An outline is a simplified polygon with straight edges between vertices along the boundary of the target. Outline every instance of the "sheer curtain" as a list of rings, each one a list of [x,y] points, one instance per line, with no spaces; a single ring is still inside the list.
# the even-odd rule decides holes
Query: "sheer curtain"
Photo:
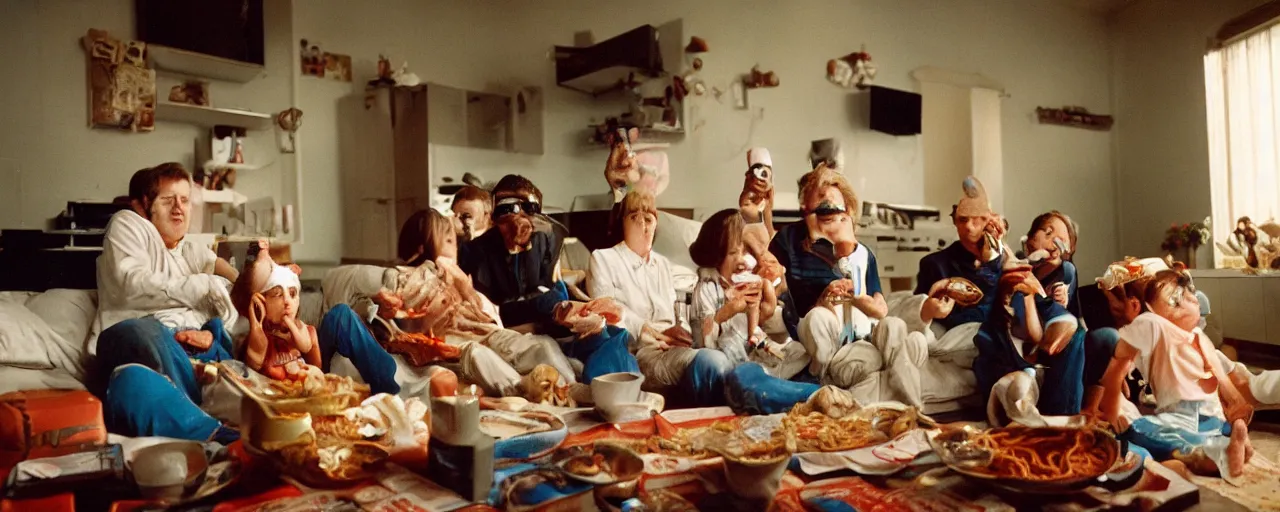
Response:
[[[1280,23],[1209,53],[1204,57],[1211,183],[1213,234],[1215,240],[1222,240],[1234,230],[1236,218],[1248,216],[1257,224],[1280,216],[1280,88]],[[1221,264],[1221,256],[1215,248],[1215,260]]]

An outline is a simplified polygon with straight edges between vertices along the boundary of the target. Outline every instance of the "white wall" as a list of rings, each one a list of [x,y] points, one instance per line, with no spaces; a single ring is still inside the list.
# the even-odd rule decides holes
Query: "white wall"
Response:
[[[5,113],[6,122],[0,125],[0,227],[42,228],[65,207],[67,200],[108,200],[127,193],[128,180],[136,170],[167,161],[178,161],[193,170],[195,139],[205,131],[190,125],[157,122],[154,133],[133,133],[87,128],[87,63],[80,41],[89,28],[105,29],[118,39],[134,38],[134,0],[6,0],[0,22],[0,58],[7,70],[0,92],[0,111]],[[267,76],[247,84],[211,83],[210,96],[214,106],[237,107],[272,113],[290,107],[292,98],[290,2],[265,2]],[[251,146],[260,150],[258,155],[247,155],[251,163],[265,164],[265,168],[238,174],[237,189],[251,197],[273,196],[284,202],[292,199],[294,179],[292,157],[277,153],[273,133],[264,131],[249,137]],[[167,100],[172,79],[160,77],[157,91],[160,101]]]
[[[981,2],[804,0],[791,2],[724,0],[628,3],[575,0],[469,2],[464,8],[454,1],[383,1],[376,7],[340,0],[310,0],[296,7],[294,34],[322,42],[328,51],[352,54],[358,77],[369,78],[379,53],[388,54],[396,67],[404,59],[423,80],[479,90],[491,84],[534,84],[547,90],[545,156],[535,157],[443,148],[436,153],[435,169],[475,172],[490,180],[508,172],[521,172],[540,184],[550,205],[568,207],[574,196],[601,191],[604,150],[583,145],[584,128],[620,107],[555,86],[551,46],[572,44],[573,32],[590,29],[599,41],[646,23],[655,25],[683,17],[685,36],[698,35],[710,42],[702,77],[728,91],[728,82],[757,64],[780,75],[781,87],[750,92],[751,111],[738,111],[709,97],[694,98],[689,111],[693,133],[669,150],[674,177],[660,203],[674,207],[733,205],[747,147],[766,146],[773,153],[781,191],[794,192],[794,180],[804,171],[809,140],[835,136],[845,145],[849,176],[862,197],[876,200],[917,203],[924,200],[920,138],[897,138],[868,131],[865,109],[852,94],[825,81],[825,62],[866,45],[879,68],[879,84],[915,91],[909,70],[926,65],[982,74],[1003,84],[1012,96],[1002,102],[1006,210],[1018,235],[1036,213],[1055,208],[1071,213],[1084,227],[1079,262],[1086,275],[1116,256],[1109,133],[1037,125],[1032,114],[1036,106],[1082,105],[1104,112],[1110,103],[1106,23],[1101,19],[1054,2],[990,1]],[[335,108],[337,97],[358,92],[361,86],[304,78],[299,82],[300,106],[306,113],[303,162],[308,204],[338,204]],[[312,229],[339,237],[341,211],[312,208],[303,211],[308,226],[307,257],[336,260],[341,243],[331,239],[316,247]]]
[[[590,2],[579,0],[467,2],[388,0],[373,4],[338,0],[309,0],[305,2],[268,2],[268,77],[245,85],[213,84],[213,102],[275,113],[291,104],[296,69],[294,51],[298,37],[319,41],[326,50],[352,55],[357,79],[350,84],[297,76],[297,106],[306,112],[300,138],[303,195],[300,215],[307,243],[294,247],[297,260],[337,261],[341,246],[336,99],[359,92],[381,53],[408,63],[425,80],[478,90],[494,85],[539,85],[547,91],[545,156],[537,157],[443,147],[435,154],[435,167],[459,173],[468,169],[492,180],[507,172],[523,172],[541,185],[551,205],[567,207],[575,195],[599,192],[604,151],[583,143],[585,126],[621,109],[619,102],[601,101],[555,86],[550,50],[553,44],[571,44],[574,31],[591,29],[599,41],[639,25],[683,18],[685,34],[703,36],[711,45],[702,77],[721,88],[756,64],[778,73],[783,83],[778,89],[751,91],[750,111],[738,111],[709,97],[694,98],[688,112],[692,134],[669,150],[675,176],[661,203],[671,207],[732,206],[747,147],[764,146],[773,151],[781,192],[793,192],[811,139],[835,136],[845,145],[849,176],[862,197],[879,201],[923,202],[921,139],[868,132],[864,100],[825,81],[825,61],[866,46],[880,69],[879,84],[915,91],[908,71],[926,65],[982,74],[1002,83],[1011,95],[1002,104],[1005,206],[1017,234],[1037,212],[1055,208],[1070,212],[1084,227],[1079,258],[1084,272],[1116,257],[1109,134],[1037,125],[1031,113],[1036,105],[1074,104],[1104,110],[1110,99],[1106,25],[1101,19],[1056,3],[1001,0],[980,2],[800,0],[795,2],[715,0],[694,3],[666,0],[637,4]],[[40,227],[70,199],[107,199],[122,193],[133,170],[165,160],[190,161],[197,128],[160,123],[155,133],[133,135],[86,128],[85,63],[77,40],[91,26],[125,37],[133,35],[131,0],[12,0],[0,24],[0,55],[12,70],[0,102],[11,121],[0,128],[0,226]],[[291,203],[295,176],[290,158],[281,156],[268,168],[241,176],[240,189],[252,196],[271,194]]]
[[[1139,256],[1158,255],[1165,231],[1171,223],[1195,222],[1211,214],[1210,184],[1203,65],[1207,41],[1223,23],[1265,2],[1261,0],[1141,0],[1111,19],[1113,55],[1113,104],[1115,108],[1115,163],[1117,207],[1121,254]]]

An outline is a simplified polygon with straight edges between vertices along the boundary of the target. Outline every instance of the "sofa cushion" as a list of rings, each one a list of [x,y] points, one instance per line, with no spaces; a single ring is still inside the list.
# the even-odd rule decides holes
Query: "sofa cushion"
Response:
[[[61,338],[45,321],[21,304],[10,301],[0,301],[0,365],[39,370],[54,369],[54,364],[50,359],[48,347],[58,346],[62,344]]]
[[[85,343],[97,314],[97,294],[94,290],[52,289],[34,296],[25,303],[26,307],[42,319],[68,343]]]

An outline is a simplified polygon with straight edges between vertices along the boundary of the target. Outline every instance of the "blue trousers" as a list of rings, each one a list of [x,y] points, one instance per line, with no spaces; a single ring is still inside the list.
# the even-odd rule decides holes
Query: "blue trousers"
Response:
[[[98,338],[96,368],[90,388],[104,403],[104,421],[109,431],[128,436],[162,436],[203,441],[213,439],[224,441],[234,440],[238,435],[221,427],[219,422],[198,408],[203,398],[190,359],[211,362],[231,359],[232,343],[220,319],[216,318],[205,324],[202,329],[213,333],[214,341],[208,350],[197,352],[176,341],[174,331],[151,316],[121,322],[103,331]]]
[[[1231,425],[1219,417],[1198,415],[1198,409],[1201,402],[1182,401],[1178,404],[1175,411],[1149,416],[1142,416],[1131,423],[1129,428],[1117,437],[1147,450],[1156,461],[1166,461],[1174,458],[1175,453],[1189,455],[1198,448],[1203,448],[1210,444],[1210,439],[1219,438],[1215,442],[1224,446],[1231,433]],[[1181,417],[1181,421],[1168,421],[1175,417]],[[1185,427],[1192,426],[1194,431]],[[1189,425],[1178,426],[1184,423]]]
[[[758,363],[750,362],[735,367],[725,378],[724,384],[726,398],[730,407],[739,414],[764,415],[786,412],[796,404],[805,401],[821,387],[816,384],[781,379],[768,375]]]
[[[1083,376],[1085,365],[1085,331],[1078,328],[1065,348],[1056,355],[1040,352],[1037,362],[1045,367],[1045,375],[1037,407],[1043,415],[1074,415],[1080,412],[1084,391]],[[988,397],[995,383],[1006,374],[1032,367],[1016,350],[1007,329],[999,329],[995,322],[986,322],[975,337],[974,341],[979,353],[973,364],[980,397]]]
[[[685,369],[675,393],[667,398],[668,408],[699,407],[712,407],[726,405],[725,380],[734,367],[727,355],[718,350],[702,348],[697,350],[694,359]]]
[[[395,380],[397,368],[395,360],[377,341],[363,320],[347,304],[338,304],[326,313],[317,330],[317,336],[322,358],[322,370],[329,372],[331,360],[335,353],[350,359],[374,394],[380,393],[399,394],[400,387]]]
[[[637,360],[628,350],[629,335],[624,328],[609,325],[600,333],[590,337],[575,340],[561,346],[567,357],[579,359],[584,365],[581,382],[588,384],[595,377],[609,373],[624,372],[640,372]]]

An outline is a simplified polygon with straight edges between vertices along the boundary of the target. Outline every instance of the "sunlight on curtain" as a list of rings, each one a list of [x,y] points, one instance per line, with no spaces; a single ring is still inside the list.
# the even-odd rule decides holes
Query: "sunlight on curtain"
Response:
[[[1235,229],[1235,219],[1247,215],[1257,224],[1280,216],[1280,135],[1280,25],[1276,25],[1204,56],[1211,185],[1213,235],[1215,240],[1223,240]],[[1222,256],[1215,247],[1215,265],[1220,264]]]

